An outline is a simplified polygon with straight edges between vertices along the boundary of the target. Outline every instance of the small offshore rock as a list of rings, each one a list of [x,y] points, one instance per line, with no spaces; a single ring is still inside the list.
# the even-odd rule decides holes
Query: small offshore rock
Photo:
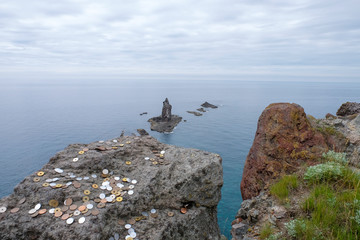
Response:
[[[163,133],[164,132],[172,132],[175,127],[182,121],[182,117],[181,117],[177,115],[172,115],[171,110],[172,112],[172,107],[167,97],[163,103],[162,113],[161,116],[151,118],[147,121],[151,123],[151,130]]]
[[[201,112],[205,112],[207,111],[203,108],[198,108],[197,111]]]
[[[147,130],[142,129],[137,129],[137,131],[140,135],[141,136],[145,136],[150,134],[146,131]]]
[[[144,113],[140,113],[140,116],[148,114],[147,112],[142,112]]]
[[[195,111],[187,111],[187,112],[196,116],[201,116],[204,115],[200,113]]]
[[[200,106],[207,108],[215,108],[213,109],[217,108],[218,108],[218,107],[214,105],[207,102],[204,103]]]
[[[338,116],[343,116],[343,117],[351,115],[360,113],[360,103],[352,102],[347,102],[343,104],[342,104],[340,108],[338,110],[336,114]]]

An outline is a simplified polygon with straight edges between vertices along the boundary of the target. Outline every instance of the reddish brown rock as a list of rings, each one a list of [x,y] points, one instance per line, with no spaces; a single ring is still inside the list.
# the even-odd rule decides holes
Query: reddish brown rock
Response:
[[[243,199],[248,199],[258,195],[261,189],[271,180],[283,174],[287,174],[296,170],[299,166],[305,162],[311,163],[329,149],[334,149],[339,145],[333,136],[328,136],[324,133],[316,130],[311,124],[307,118],[303,108],[297,104],[283,103],[276,103],[270,105],[264,110],[259,119],[255,138],[245,163],[241,185],[241,191]]]

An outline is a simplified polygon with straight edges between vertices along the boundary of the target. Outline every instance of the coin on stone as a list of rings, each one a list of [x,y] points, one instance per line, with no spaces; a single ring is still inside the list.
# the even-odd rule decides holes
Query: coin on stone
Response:
[[[127,222],[132,225],[136,223],[135,219],[131,219]]]
[[[81,183],[80,183],[76,181],[74,181],[73,184],[75,188],[80,188],[81,187]]]
[[[64,206],[61,208],[62,212],[65,212],[69,210],[69,207],[68,206]]]
[[[74,204],[70,206],[70,210],[72,210],[72,211],[76,210],[78,206],[75,204]]]
[[[125,227],[126,229],[130,229],[131,227],[131,225],[130,224],[126,224]]]
[[[99,210],[97,209],[93,209],[91,212],[91,213],[93,216],[97,216],[99,214]]]
[[[128,180],[128,178],[123,178],[122,180],[123,182],[127,182]]]
[[[81,218],[77,221],[81,224],[85,222],[85,217],[81,217]]]
[[[45,174],[43,171],[39,171],[38,173],[37,171],[37,176],[41,177],[42,176]]]
[[[88,204],[87,203],[86,208],[91,210],[92,208],[93,210],[93,204]]]
[[[95,189],[99,188],[98,187],[98,185],[96,184],[92,184],[92,187]]]
[[[56,188],[60,188],[64,185],[60,184],[56,184],[55,188],[56,186]]]
[[[87,196],[85,196],[82,198],[83,202],[87,202],[91,199]]]
[[[2,213],[6,212],[7,208],[3,206],[1,207],[0,208],[0,213]],[[36,210],[35,209],[35,211],[36,211]],[[29,212],[30,214],[30,211]]]
[[[100,203],[101,201],[101,199],[99,198],[97,198],[95,199],[94,200],[95,203]]]
[[[131,165],[131,161],[126,161],[125,164],[127,165]]]
[[[46,182],[41,185],[44,187],[48,187],[50,185],[48,184],[50,183]]]
[[[126,144],[130,144],[131,142],[132,141],[127,141]]]
[[[181,207],[180,212],[183,214],[187,213],[187,208],[182,208]]]
[[[38,216],[38,212],[37,211],[31,215],[30,216],[34,218]]]
[[[122,202],[123,200],[123,198],[121,197],[117,197],[116,200],[118,202]]]
[[[64,215],[63,214],[61,218],[62,220],[66,220],[71,216],[69,214],[65,214]]]
[[[153,163],[153,165],[157,165],[158,163],[159,162],[155,161],[151,163]]]
[[[68,218],[66,221],[66,223],[70,225],[71,224],[75,221],[74,220],[73,218]]]
[[[78,210],[75,210],[74,212],[74,216],[77,216],[81,214],[82,213]]]
[[[36,204],[34,208],[35,210],[39,210],[41,208],[41,204],[39,203],[37,204]]]
[[[102,202],[98,204],[97,207],[100,208],[104,208],[106,206],[104,202],[103,204]]]
[[[50,206],[55,208],[58,207],[59,204],[57,200],[53,199],[52,198],[49,202],[49,204]]]
[[[157,218],[158,217],[158,213],[151,213],[150,216],[154,218]]]
[[[55,217],[60,217],[63,213],[60,211],[55,211]]]
[[[84,151],[79,151],[78,154],[82,155],[83,153],[84,155]]]
[[[80,158],[73,158],[73,162],[77,162],[79,159]]]
[[[34,178],[33,179],[34,182],[39,182],[41,180],[40,177],[36,177]]]
[[[90,190],[84,190],[84,194],[87,195],[89,195],[91,193]]]
[[[15,213],[19,211],[20,209],[17,207],[14,208],[10,210],[11,213]]]
[[[40,209],[39,212],[40,215],[44,214],[48,211],[45,209]]]
[[[128,193],[128,195],[133,195],[134,191],[133,190],[129,190]]]
[[[86,206],[82,205],[78,207],[79,212],[80,211],[84,211],[86,208]]]
[[[168,216],[171,217],[175,216],[174,215],[174,212],[168,212]]]
[[[71,198],[67,198],[69,199],[66,199],[64,203],[66,206],[70,206],[72,204],[73,200]]]
[[[135,217],[135,221],[137,222],[143,219],[141,218],[143,217]]]
[[[26,200],[25,196],[24,198],[20,199],[18,203],[19,205],[23,204]]]
[[[89,151],[89,148],[83,148],[84,153],[85,152]]]
[[[109,173],[108,169],[103,169],[102,172],[105,176],[106,175]]]

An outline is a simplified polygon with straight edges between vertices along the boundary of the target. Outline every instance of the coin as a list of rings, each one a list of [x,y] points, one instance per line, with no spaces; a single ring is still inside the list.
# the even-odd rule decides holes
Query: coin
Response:
[[[48,187],[49,185],[50,184],[46,182],[41,185],[44,187]]]
[[[54,214],[55,213],[55,209],[53,208],[51,209],[49,209],[49,213]]]
[[[81,217],[81,218],[77,221],[81,224],[85,222],[85,217]]]
[[[60,209],[64,212],[65,212],[69,210],[69,207],[68,206],[64,206]]]
[[[54,209],[54,212],[61,212],[61,208],[58,207]]]
[[[118,197],[117,196],[116,201],[120,202],[124,200],[123,199],[122,197]]]
[[[143,158],[146,160],[147,160],[151,159],[148,157]]]
[[[39,210],[41,208],[41,204],[39,203],[35,205],[37,206],[34,207],[35,210]]]
[[[132,184],[136,184],[137,182],[137,180],[132,180],[131,182]]]
[[[61,217],[62,220],[66,220],[71,216],[69,214],[65,214]]]
[[[77,162],[79,159],[80,158],[73,158],[73,162]]]
[[[131,227],[131,225],[130,224],[126,224],[125,227],[126,229],[130,229]]]
[[[55,168],[54,171],[58,173],[63,173],[64,171],[63,170],[59,168]]]
[[[91,212],[92,215],[97,216],[99,214],[99,210],[97,209],[93,209]]]
[[[151,163],[153,163],[153,165],[157,165],[158,163],[159,162],[155,161]]]
[[[33,178],[34,183],[35,182],[39,182],[41,179],[38,177],[34,177],[36,178]]]
[[[73,218],[68,218],[66,221],[66,223],[70,225],[71,224],[75,221],[74,220]]]
[[[127,222],[132,225],[136,223],[135,219],[131,219]]]
[[[131,165],[131,161],[126,161],[126,163],[125,161],[126,165]]]
[[[86,207],[88,209],[93,209],[93,204],[87,204]]]
[[[80,211],[84,211],[86,208],[86,206],[82,205],[78,207],[79,212]]]
[[[102,173],[106,175],[110,172],[106,169],[103,169]]]
[[[174,215],[174,212],[168,212],[168,216],[171,217],[175,216]]]
[[[99,208],[104,208],[105,207],[105,203],[100,203],[96,206]]]
[[[124,240],[132,240],[134,239],[130,236],[126,236],[126,239]]]
[[[20,205],[24,203],[26,200],[25,196],[23,199],[22,197],[21,201],[20,199],[18,203]]]
[[[135,221],[137,222],[143,219],[141,218],[143,217],[135,217]]]
[[[128,178],[123,178],[122,180],[123,182],[127,182],[128,180]]]
[[[121,225],[125,225],[125,221],[121,219],[119,221],[118,219],[118,224]]]
[[[158,213],[151,213],[150,216],[154,218],[157,218],[158,217]]]
[[[48,211],[45,209],[40,209],[39,212],[40,215],[44,214]]]
[[[49,204],[50,206],[55,208],[58,207],[59,204],[57,200],[53,199],[52,198],[49,202]]]
[[[37,210],[35,209],[31,209],[27,212],[30,214],[34,214]]]
[[[90,200],[88,196],[85,196],[82,198],[83,202],[88,202]]]
[[[79,151],[78,154],[82,155],[83,153],[84,155],[84,151]]]
[[[85,190],[84,193],[85,195],[89,195],[91,193],[90,190]]]
[[[85,152],[89,151],[89,148],[83,148],[84,153]]]
[[[111,148],[115,150],[118,149],[118,147],[114,147],[116,146],[113,147]]]
[[[38,216],[38,212],[36,212],[32,214],[32,215],[30,216],[34,218]]]
[[[99,198],[97,198],[95,199],[94,200],[95,203],[100,203],[101,201],[101,199]]]
[[[37,171],[37,176],[41,176],[40,177],[44,175],[45,173],[43,171],[39,171],[38,173]]]
[[[125,145],[123,144],[119,144],[120,147],[123,147]]]
[[[56,186],[56,188],[60,188],[64,185],[60,184],[56,184],[55,188]]]
[[[55,211],[55,217],[60,217],[63,213],[60,211]]]
[[[4,207],[0,207],[0,213],[2,213],[6,212],[7,208],[3,206]],[[36,211],[36,210],[35,209],[35,211]],[[30,213],[30,212],[29,211],[29,213]]]
[[[183,214],[187,213],[187,209],[186,208],[182,208],[181,207],[180,212]]]
[[[134,191],[133,190],[129,190],[128,193],[129,195],[133,195]]]
[[[81,214],[82,213],[78,210],[75,210],[74,212],[74,216],[77,216]]]
[[[96,184],[92,184],[92,187],[95,189],[99,188],[98,187],[98,185]]]
[[[80,183],[76,181],[74,181],[73,184],[75,188],[80,188],[81,187],[81,183]]]
[[[126,144],[130,144],[131,142],[132,141],[127,141]]]
[[[11,213],[15,213],[19,211],[20,209],[17,207],[14,208],[10,210]]]
[[[75,210],[77,209],[77,205],[75,204],[74,204],[70,206],[70,210],[74,211]]]
[[[64,203],[66,206],[70,206],[72,204],[73,200],[71,198],[67,198],[69,199],[66,199]]]

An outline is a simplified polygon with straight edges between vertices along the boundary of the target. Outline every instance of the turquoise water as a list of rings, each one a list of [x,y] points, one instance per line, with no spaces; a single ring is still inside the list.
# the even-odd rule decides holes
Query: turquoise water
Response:
[[[253,140],[259,115],[266,106],[274,102],[295,102],[304,107],[306,112],[318,118],[329,112],[334,114],[342,103],[348,101],[359,101],[360,83],[309,83],[213,81],[146,81],[92,82],[88,83],[79,81],[74,83],[54,83],[48,84],[0,83],[0,165],[0,197],[10,194],[15,186],[26,176],[41,168],[56,152],[61,150],[71,143],[85,143],[119,136],[123,129],[128,134],[135,133],[137,128],[143,128],[150,132],[147,119],[160,114],[163,100],[168,97],[173,107],[173,113],[183,116],[187,121],[179,124],[173,134],[149,133],[162,142],[179,146],[197,148],[218,153],[223,157],[224,185],[222,191],[222,199],[218,208],[218,219],[220,228],[225,235],[229,237],[230,225],[241,203],[240,184],[244,163]],[[217,109],[211,109],[201,117],[196,117],[185,112],[197,108],[205,101],[221,106]],[[150,114],[140,116],[143,111]]]

